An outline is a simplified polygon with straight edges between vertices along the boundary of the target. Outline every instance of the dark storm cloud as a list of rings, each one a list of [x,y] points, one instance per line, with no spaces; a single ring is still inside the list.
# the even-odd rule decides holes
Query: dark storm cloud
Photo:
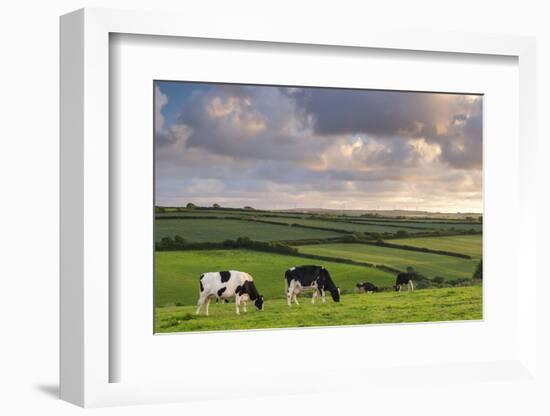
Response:
[[[481,99],[476,97],[447,94],[408,93],[404,92],[326,89],[304,89],[291,95],[305,111],[312,116],[315,134],[322,135],[355,134],[362,133],[382,138],[393,138],[398,137],[403,140],[418,138],[423,138],[429,142],[439,144],[442,150],[441,159],[456,168],[481,168],[482,155],[481,148],[482,133],[481,122]]]

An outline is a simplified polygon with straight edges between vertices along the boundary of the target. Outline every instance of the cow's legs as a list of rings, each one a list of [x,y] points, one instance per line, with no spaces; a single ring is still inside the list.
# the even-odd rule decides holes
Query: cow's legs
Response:
[[[295,292],[293,295],[293,299],[296,305],[299,305],[297,298],[297,296]]]
[[[326,303],[326,295],[325,297],[326,292],[323,288],[321,291],[322,301],[323,304]]]
[[[200,310],[206,299],[206,297],[201,294],[201,295],[198,300],[197,303],[196,311],[196,315],[198,315],[200,314]]]
[[[408,285],[408,291],[414,291],[414,285],[412,280],[409,280]]]
[[[235,298],[236,314],[239,315],[240,313],[239,307],[240,305],[240,296],[237,294]]]
[[[242,305],[243,303],[243,311],[246,313],[247,312],[246,301],[243,300]]]
[[[205,313],[207,317],[209,314],[209,304],[211,300],[211,299],[212,298],[208,297],[205,302]]]
[[[316,303],[315,302],[315,300],[318,295],[318,291],[316,290],[314,290],[313,293],[311,301],[312,304]]]
[[[294,291],[295,286],[294,281],[291,281],[288,286],[287,291],[287,303],[289,307],[291,307],[292,299],[292,298]]]

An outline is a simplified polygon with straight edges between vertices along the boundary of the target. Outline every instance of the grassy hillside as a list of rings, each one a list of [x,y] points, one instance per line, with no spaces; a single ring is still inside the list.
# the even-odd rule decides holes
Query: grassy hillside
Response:
[[[482,235],[464,235],[462,236],[434,237],[427,237],[400,239],[390,240],[391,243],[431,249],[438,250],[442,250],[464,254],[471,256],[476,259],[481,258],[482,250]]]
[[[380,286],[391,286],[395,280],[394,275],[373,268],[337,263],[317,261],[294,256],[267,253],[244,250],[206,250],[200,251],[156,252],[155,289],[155,300],[157,306],[173,305],[177,304],[188,305],[194,305],[198,299],[199,283],[199,276],[206,271],[235,270],[246,271],[252,275],[260,292],[268,299],[284,297],[285,289],[284,273],[287,268],[303,264],[321,264],[329,270],[334,280],[341,290],[352,291],[358,281],[369,281]]]
[[[478,261],[436,254],[382,247],[363,244],[323,244],[319,245],[306,245],[298,247],[300,252],[325,256],[342,258],[346,258],[358,261],[387,265],[404,271],[408,266],[414,267],[416,271],[428,277],[432,278],[438,276],[448,279],[463,278],[471,278]]]
[[[243,237],[248,237],[253,240],[261,241],[293,240],[338,237],[343,235],[336,232],[262,223],[249,221],[217,219],[164,219],[162,220],[156,220],[156,240],[158,241],[164,237],[174,237],[176,234],[190,241],[197,242],[216,242]]]
[[[482,319],[482,286],[466,287],[415,291],[411,293],[403,292],[387,292],[369,295],[365,294],[343,295],[340,303],[335,303],[330,300],[325,304],[317,303],[312,306],[308,299],[302,298],[299,306],[287,307],[285,299],[266,300],[264,311],[257,311],[250,305],[247,313],[235,314],[234,304],[211,304],[208,318],[203,314],[196,317],[193,306],[156,308],[155,332],[177,332],[206,330],[210,331],[221,330],[296,327],[394,323]]]

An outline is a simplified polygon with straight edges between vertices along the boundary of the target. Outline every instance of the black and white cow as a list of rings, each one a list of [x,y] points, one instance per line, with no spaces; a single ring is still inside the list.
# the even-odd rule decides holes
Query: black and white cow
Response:
[[[364,292],[369,293],[378,292],[379,288],[373,284],[369,282],[361,282],[356,284],[356,287],[359,292]]]
[[[235,296],[236,313],[240,315],[240,305],[242,301],[244,313],[246,310],[246,301],[253,301],[258,310],[263,310],[263,296],[259,294],[253,280],[252,276],[247,273],[238,271],[222,271],[220,272],[210,272],[202,274],[200,278],[200,295],[197,303],[196,314],[200,313],[201,307],[204,303],[206,315],[208,315],[208,310],[210,299],[215,298],[221,300],[226,300]]]
[[[399,273],[396,278],[396,282],[394,286],[395,291],[401,291],[402,285],[407,285],[408,287],[408,291],[414,291],[413,277],[413,273]]]
[[[297,296],[301,291],[312,290],[313,294],[311,301],[314,305],[316,297],[321,294],[323,303],[326,303],[325,295],[325,291],[329,291],[334,301],[339,303],[340,299],[340,290],[336,286],[327,270],[321,266],[307,265],[289,268],[286,272],[285,276],[287,288],[287,301],[289,308],[293,299],[298,306]]]

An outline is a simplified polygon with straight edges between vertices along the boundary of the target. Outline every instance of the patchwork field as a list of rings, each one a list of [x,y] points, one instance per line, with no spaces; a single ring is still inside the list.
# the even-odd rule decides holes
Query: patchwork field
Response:
[[[388,238],[399,231],[405,231],[409,234],[427,233],[440,231],[449,232],[481,232],[481,224],[452,221],[439,223],[434,221],[377,219],[335,215],[323,217],[302,213],[284,213],[272,211],[205,209],[189,209],[177,211],[169,211],[156,214],[157,241],[164,237],[172,237],[179,235],[192,242],[210,242],[247,237],[259,241],[288,241],[306,239],[318,239],[334,237],[347,232],[383,234],[382,238]],[[313,228],[306,230],[301,227],[284,227],[292,224],[296,224]],[[240,222],[239,218],[249,220],[253,219],[259,222]],[[260,221],[267,221],[281,224],[270,224]],[[314,228],[323,228],[328,230],[320,230]]]
[[[442,250],[469,255],[473,258],[480,259],[482,254],[482,235],[461,235],[459,236],[433,237],[424,238],[424,237],[390,240],[392,244],[398,244],[430,249],[437,250]]]
[[[294,305],[290,309],[283,299],[266,299],[264,311],[258,311],[250,304],[247,313],[235,314],[234,303],[222,304],[211,303],[209,317],[202,314],[196,317],[193,306],[156,308],[155,332],[166,332],[204,331],[273,328],[371,324],[463,320],[482,320],[482,286],[439,289],[421,290],[410,293],[404,292],[387,292],[370,295],[366,294],[342,295],[340,304],[328,299],[326,304],[317,303],[313,305],[303,297],[299,306]]]
[[[375,246],[364,244],[321,244],[317,245],[306,245],[298,247],[299,252],[339,258],[347,258],[357,261],[387,265],[405,271],[407,267],[412,266],[418,272],[430,278],[438,276],[448,279],[465,278],[471,278],[479,260],[470,260],[444,255],[405,250]]]
[[[182,305],[195,305],[198,298],[199,288],[199,278],[202,273],[209,271],[232,270],[240,270],[248,272],[253,276],[259,291],[267,299],[283,298],[285,294],[285,286],[284,273],[288,268],[298,265],[309,264],[321,264],[329,270],[333,279],[343,292],[353,291],[357,282],[363,280],[367,280],[379,286],[391,286],[395,279],[394,275],[374,268],[331,262],[321,262],[294,256],[259,252],[247,250],[195,250],[191,251],[165,252],[156,252],[155,289],[155,306]]]
[[[338,237],[343,234],[329,231],[277,225],[263,223],[250,221],[217,219],[164,219],[162,220],[156,220],[156,241],[160,241],[163,237],[173,237],[178,235],[190,241],[197,242],[219,242],[240,237],[248,237],[253,240],[260,241],[272,241],[310,239]]]

